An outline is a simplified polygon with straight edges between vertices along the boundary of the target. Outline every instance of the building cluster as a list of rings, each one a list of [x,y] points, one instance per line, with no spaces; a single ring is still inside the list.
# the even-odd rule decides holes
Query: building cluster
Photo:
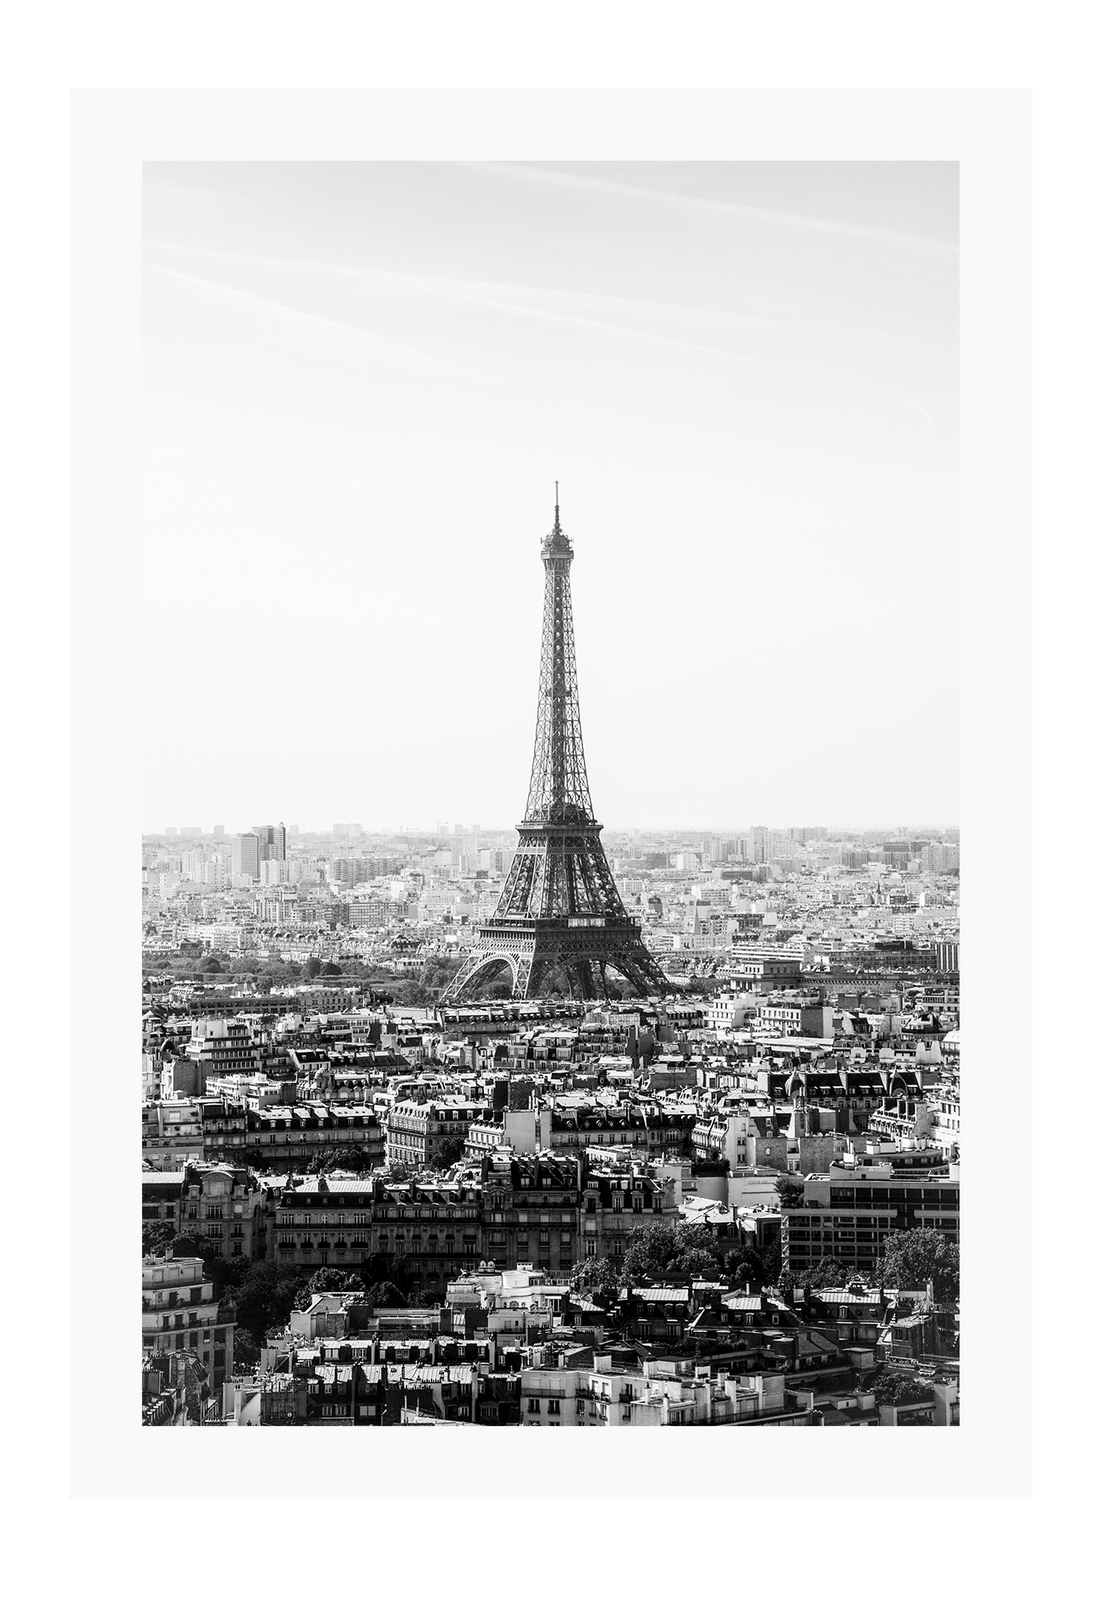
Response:
[[[507,838],[456,827],[439,836],[388,842],[348,823],[321,837],[269,825],[232,837],[175,831],[146,841],[142,1090],[143,1412],[146,1423],[484,1423],[522,1426],[847,1425],[958,1421],[958,1299],[928,1283],[890,1281],[883,1265],[900,1234],[958,1245],[961,1141],[956,838],[948,831],[843,835],[817,828],[689,837],[609,835],[617,883],[678,990],[669,998],[397,1005],[363,979],[319,974],[266,986],[249,973],[203,972],[199,955],[297,961],[372,957],[404,970],[463,949],[465,929],[492,910],[508,860]],[[259,1265],[299,1288],[289,1318],[242,1345],[230,1281]]]
[[[641,922],[646,945],[673,982],[751,978],[753,967],[785,960],[806,976],[888,973],[899,960],[927,975],[957,973],[959,844],[956,831],[941,828],[848,832],[815,827],[774,830],[757,826],[737,834],[606,834],[611,869],[629,912]],[[223,825],[208,835],[193,827],[145,838],[143,856],[143,915],[146,952],[163,957],[190,951],[246,954],[264,964],[357,958],[401,972],[415,971],[428,958],[462,959],[477,926],[493,916],[511,859],[516,834],[457,824],[431,834],[369,835],[357,824],[338,824],[327,834],[307,834],[278,823],[227,836]]]
[[[334,1288],[303,1296],[283,1331],[269,1335],[254,1367],[225,1378],[211,1401],[209,1420],[228,1425],[379,1426],[415,1423],[588,1428],[741,1425],[810,1426],[954,1425],[958,1420],[958,1384],[950,1362],[956,1346],[951,1309],[931,1302],[927,1293],[854,1282],[830,1288],[795,1287],[786,1298],[773,1287],[672,1275],[622,1284],[597,1299],[577,1294],[563,1274],[530,1264],[501,1269],[484,1262],[449,1282],[439,1301],[408,1306],[383,1304],[362,1291]],[[942,1364],[920,1377],[882,1368],[911,1368],[916,1351]]]

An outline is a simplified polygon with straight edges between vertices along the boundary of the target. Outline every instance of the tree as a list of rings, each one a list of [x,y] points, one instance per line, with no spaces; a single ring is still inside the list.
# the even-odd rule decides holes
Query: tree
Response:
[[[689,1278],[699,1279],[714,1275],[719,1267],[716,1248],[712,1251],[704,1247],[686,1247],[679,1252],[668,1270],[682,1273]]]
[[[234,1337],[234,1368],[236,1372],[247,1373],[259,1366],[261,1346],[254,1341],[251,1335],[237,1327]]]
[[[322,963],[319,958],[310,956],[305,962],[302,969],[302,975],[305,980],[310,981],[314,980],[322,971]]]
[[[224,1297],[236,1306],[238,1336],[243,1334],[256,1346],[262,1345],[269,1331],[286,1326],[300,1286],[299,1274],[292,1268],[269,1260],[250,1264],[238,1283],[226,1285]]]
[[[883,1367],[870,1385],[878,1404],[895,1405],[903,1404],[925,1398],[925,1391],[923,1385],[913,1377],[905,1373]]]
[[[434,1152],[432,1163],[438,1169],[444,1170],[455,1164],[463,1157],[465,1150],[465,1139],[458,1135],[451,1135],[444,1138]]]
[[[201,960],[199,967],[204,974],[220,973],[224,971],[224,964],[216,957],[211,956]]]
[[[342,1170],[368,1173],[376,1166],[376,1160],[360,1145],[352,1145],[347,1147],[323,1150],[314,1153],[310,1158],[307,1169],[309,1174],[325,1174],[329,1172]]]
[[[688,1276],[699,1276],[718,1268],[717,1237],[712,1228],[704,1225],[690,1226],[678,1220],[667,1225],[661,1224],[638,1230],[630,1235],[623,1261],[623,1276],[633,1282],[652,1272],[664,1271],[682,1273]]]
[[[756,1250],[760,1263],[764,1283],[771,1285],[778,1284],[783,1274],[783,1264],[782,1245],[779,1238],[775,1238]]]
[[[785,1208],[803,1204],[803,1187],[787,1180],[779,1182],[777,1189],[780,1200],[781,1206]]]
[[[169,1255],[176,1235],[176,1230],[173,1221],[157,1220],[142,1223],[142,1244],[143,1256],[150,1257],[164,1258]]]
[[[341,976],[342,972],[340,965],[330,960],[325,962],[322,967],[320,972],[323,977],[336,977]]]
[[[407,1303],[405,1295],[389,1280],[381,1280],[372,1285],[366,1292],[364,1297],[374,1308],[403,1306]]]
[[[930,1279],[933,1284],[934,1301],[953,1305],[959,1298],[959,1247],[939,1232],[921,1229],[890,1235],[884,1241],[882,1253],[875,1270],[875,1280],[888,1287],[912,1290],[924,1288]]]
[[[320,1293],[333,1292],[362,1292],[365,1286],[362,1278],[357,1272],[334,1268],[322,1267],[298,1288],[295,1297],[294,1309],[305,1309],[312,1297]]]
[[[824,1288],[846,1287],[852,1281],[864,1281],[863,1276],[854,1268],[845,1266],[828,1256],[808,1269],[796,1274],[795,1281],[799,1287]]]
[[[753,1244],[745,1244],[733,1247],[725,1256],[725,1267],[729,1272],[734,1286],[742,1286],[747,1282],[759,1284],[776,1281],[782,1264],[780,1242],[776,1239],[773,1244],[767,1245],[763,1251]]]
[[[246,1256],[225,1257],[220,1243],[206,1237],[186,1234],[186,1245],[193,1248],[203,1262],[205,1279],[214,1283],[214,1298],[220,1298],[232,1288],[237,1288],[245,1279],[253,1264]]]
[[[396,986],[394,993],[396,1001],[402,1006],[425,1006],[433,1002],[438,994],[418,980],[407,980]]]
[[[569,1284],[571,1292],[590,1297],[598,1304],[606,1308],[617,1298],[620,1284],[619,1274],[614,1263],[609,1258],[592,1256],[587,1258],[572,1269]]]

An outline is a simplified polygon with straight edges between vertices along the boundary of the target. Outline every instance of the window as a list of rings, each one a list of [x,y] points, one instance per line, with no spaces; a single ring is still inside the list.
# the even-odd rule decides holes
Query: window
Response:
[[[539,1413],[541,1410],[541,1403],[539,1399],[528,1399],[528,1413]]]
[[[560,1415],[560,1401],[556,1399],[548,1399],[547,1411],[549,1415]]]

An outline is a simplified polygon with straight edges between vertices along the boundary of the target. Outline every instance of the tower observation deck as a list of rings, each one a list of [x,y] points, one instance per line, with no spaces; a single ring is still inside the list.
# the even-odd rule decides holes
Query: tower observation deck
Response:
[[[640,924],[628,915],[609,868],[591,803],[581,728],[570,585],[573,545],[562,529],[557,499],[553,531],[542,540],[541,553],[545,575],[538,704],[530,784],[518,842],[493,918],[479,929],[476,947],[442,995],[441,1002],[460,1002],[505,966],[510,972],[513,998],[534,998],[562,983],[573,997],[592,999],[607,995],[607,969],[614,969],[641,994],[665,994],[673,990],[643,942]]]

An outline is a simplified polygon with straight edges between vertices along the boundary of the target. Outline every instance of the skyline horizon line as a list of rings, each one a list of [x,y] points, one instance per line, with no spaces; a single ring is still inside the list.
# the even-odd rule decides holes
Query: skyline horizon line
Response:
[[[435,825],[424,822],[371,826],[350,818],[346,824],[355,826],[355,832],[362,834],[410,834],[427,835],[443,832],[516,833],[516,825],[440,820]],[[749,823],[735,825],[691,824],[601,824],[601,830],[611,833],[737,834],[755,828],[805,828],[811,825],[788,823],[779,824]],[[814,824],[828,832],[855,831],[866,832],[887,828],[959,830],[960,823],[945,819],[903,821],[880,819],[868,822],[845,822]],[[152,838],[189,833],[206,836],[205,827],[180,824],[158,829],[141,828],[142,837]],[[280,818],[275,824],[302,834],[333,834],[341,824],[339,819],[326,827],[311,827],[288,823]],[[226,838],[253,832],[253,828],[230,829],[214,824],[209,832],[211,836],[220,826]]]

